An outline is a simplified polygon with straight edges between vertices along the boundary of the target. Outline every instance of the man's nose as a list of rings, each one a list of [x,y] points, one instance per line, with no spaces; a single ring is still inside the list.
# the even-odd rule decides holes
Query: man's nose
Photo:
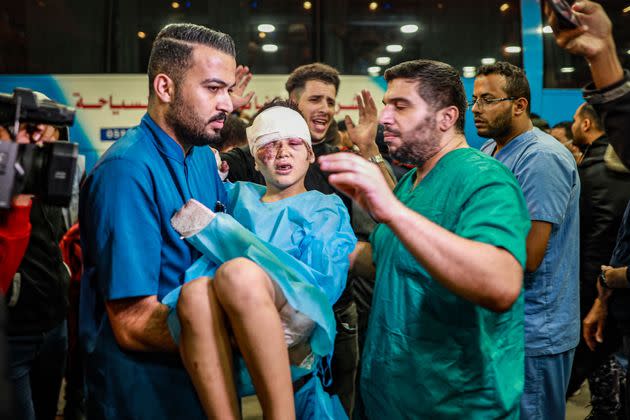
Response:
[[[391,109],[387,106],[385,106],[381,112],[379,118],[379,123],[386,126],[393,123],[393,113]]]
[[[223,93],[218,96],[217,101],[217,109],[227,114],[230,114],[233,110],[233,106],[232,102],[231,97],[228,91],[227,90]]]

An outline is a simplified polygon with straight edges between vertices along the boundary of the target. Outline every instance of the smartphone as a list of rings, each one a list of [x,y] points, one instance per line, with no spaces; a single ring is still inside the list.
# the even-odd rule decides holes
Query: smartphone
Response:
[[[546,0],[546,2],[552,10],[557,17],[558,25],[559,29],[572,29],[580,26],[580,22],[573,12],[571,8],[571,4],[566,0]]]

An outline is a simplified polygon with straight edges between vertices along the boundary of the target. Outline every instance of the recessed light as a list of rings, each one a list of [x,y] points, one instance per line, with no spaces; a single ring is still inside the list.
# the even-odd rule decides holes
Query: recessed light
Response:
[[[178,9],[180,7],[180,3],[176,1],[175,1],[171,3],[171,7],[174,9]]]
[[[257,26],[258,31],[267,33],[272,32],[275,30],[275,26],[271,24],[261,24]]]
[[[400,27],[401,32],[404,33],[413,33],[417,32],[419,28],[418,25],[412,24],[408,24]]]
[[[263,44],[262,47],[263,52],[274,53],[278,51],[278,46],[274,44]]]
[[[510,7],[509,3],[503,3],[502,5],[501,3],[500,10],[502,12],[506,12]]]
[[[371,11],[375,11],[378,7],[378,3],[376,2],[371,2],[368,7],[369,7],[370,12]]]
[[[309,1],[304,1],[303,4],[303,8],[306,10],[310,10],[312,7],[312,3]]]
[[[547,25],[542,28],[542,32],[546,34],[550,34],[553,33],[553,30],[551,26]]]
[[[137,34],[138,38],[142,39],[146,38],[146,33],[142,31],[139,31]]]
[[[377,66],[372,66],[367,68],[367,72],[371,74],[377,74],[381,71],[381,67]]]
[[[513,53],[520,53],[522,50],[523,49],[519,46],[509,46],[505,48],[505,52],[508,53],[512,54]]]
[[[403,49],[402,45],[396,44],[386,45],[386,51],[394,53],[402,51]]]
[[[389,65],[391,61],[391,58],[386,56],[382,56],[384,57],[377,57],[375,61],[377,65]]]
[[[561,69],[560,67],[560,72],[563,73],[571,73],[575,71],[575,68],[573,67],[562,67]]]
[[[496,59],[491,57],[486,57],[488,58],[482,58],[481,60],[481,64],[486,65],[491,65],[495,63],[496,63]]]

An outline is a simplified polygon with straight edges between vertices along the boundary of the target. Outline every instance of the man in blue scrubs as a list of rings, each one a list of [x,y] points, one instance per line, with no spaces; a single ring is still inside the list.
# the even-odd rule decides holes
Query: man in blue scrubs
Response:
[[[480,149],[503,163],[513,172],[522,188],[533,225],[527,237],[527,255],[525,285],[525,381],[521,407],[521,419],[561,419],[565,417],[565,396],[576,346],[579,340],[580,325],[579,302],[579,205],[580,183],[576,163],[571,153],[555,139],[532,125],[530,118],[530,91],[528,81],[520,68],[505,62],[500,62],[481,67],[474,83],[472,109],[478,134],[489,139]]]
[[[212,209],[218,201],[225,202],[225,191],[218,176],[215,159],[209,145],[217,145],[225,118],[244,98],[231,96],[236,77],[235,48],[230,36],[204,27],[190,24],[172,24],[161,30],[153,45],[148,67],[150,93],[148,111],[139,124],[114,144],[100,160],[86,180],[81,192],[80,221],[85,270],[81,286],[80,333],[87,352],[88,418],[93,419],[140,419],[205,418],[187,373],[181,363],[166,323],[168,308],[159,302],[170,291],[182,283],[185,271],[200,255],[181,240],[170,224],[170,217],[192,197]]]

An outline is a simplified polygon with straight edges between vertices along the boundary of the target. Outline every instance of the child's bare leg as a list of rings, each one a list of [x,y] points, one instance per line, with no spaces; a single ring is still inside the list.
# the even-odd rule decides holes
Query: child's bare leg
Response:
[[[178,303],[177,310],[181,326],[181,332],[179,349],[184,364],[190,376],[204,410],[208,418],[235,419],[240,417],[233,375],[232,350],[225,326],[226,319],[216,298],[211,279],[204,277],[191,281],[183,286]]]
[[[240,350],[246,362],[266,419],[295,419],[294,401],[287,347],[278,311],[283,302],[277,302],[281,297],[277,297],[271,279],[259,266],[245,258],[238,258],[227,262],[218,269],[212,283],[218,300],[227,314]]]

